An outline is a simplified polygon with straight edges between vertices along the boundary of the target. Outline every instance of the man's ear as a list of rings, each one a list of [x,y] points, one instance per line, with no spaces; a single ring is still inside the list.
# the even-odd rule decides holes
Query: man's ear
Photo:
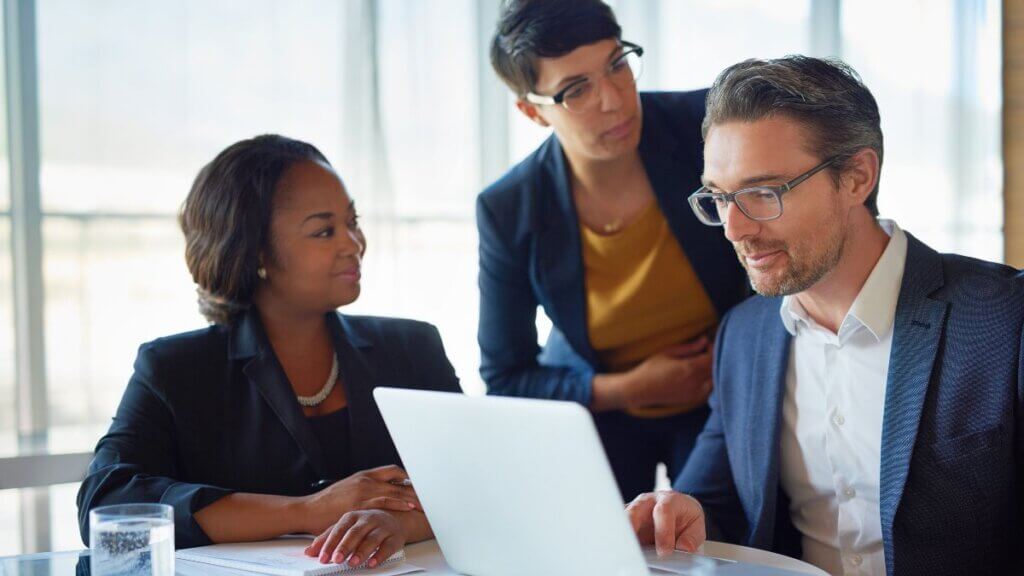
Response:
[[[537,106],[527,101],[523,98],[516,99],[516,106],[520,112],[530,120],[542,127],[549,127],[550,125],[542,116]]]
[[[851,157],[846,163],[846,167],[842,175],[842,189],[851,205],[862,205],[877,185],[880,173],[880,162],[876,151],[870,148],[863,148]]]

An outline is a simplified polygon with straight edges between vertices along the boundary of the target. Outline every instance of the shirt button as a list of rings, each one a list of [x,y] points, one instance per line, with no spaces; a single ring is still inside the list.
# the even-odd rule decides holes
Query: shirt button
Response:
[[[850,487],[846,487],[843,491],[843,495],[848,498],[853,498],[856,494],[856,492],[854,488]]]
[[[842,415],[837,413],[832,417],[833,423],[837,426],[841,426],[845,424],[845,419]]]
[[[856,567],[858,567],[863,563],[863,559],[861,555],[857,554],[854,554],[849,557],[850,564]]]

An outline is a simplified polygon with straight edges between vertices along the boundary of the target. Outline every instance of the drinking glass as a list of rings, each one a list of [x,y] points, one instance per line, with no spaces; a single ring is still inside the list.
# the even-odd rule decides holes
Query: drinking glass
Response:
[[[90,531],[89,542],[91,550],[90,570],[92,576],[174,576],[174,540],[173,507],[163,504],[125,504],[99,507],[90,511]]]

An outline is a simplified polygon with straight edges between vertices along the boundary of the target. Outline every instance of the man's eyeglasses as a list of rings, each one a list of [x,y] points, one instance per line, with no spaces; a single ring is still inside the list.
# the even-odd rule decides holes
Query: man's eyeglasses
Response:
[[[759,186],[743,189],[732,193],[714,192],[704,186],[689,196],[689,202],[698,219],[706,225],[719,226],[725,224],[725,216],[730,202],[734,202],[740,210],[747,218],[757,221],[769,221],[781,217],[783,213],[782,195],[794,188],[820,171],[833,164],[837,158],[830,158],[782,185],[770,186]]]
[[[572,112],[585,112],[595,109],[600,101],[600,92],[594,79],[588,77],[584,77],[570,84],[555,94],[550,96],[541,95],[530,92],[526,94],[525,99],[533,104],[546,105],[560,105]],[[609,62],[605,70],[605,74],[618,89],[623,89],[635,84],[642,74],[642,56],[644,52],[643,47],[627,42],[621,42],[621,46],[625,50]]]

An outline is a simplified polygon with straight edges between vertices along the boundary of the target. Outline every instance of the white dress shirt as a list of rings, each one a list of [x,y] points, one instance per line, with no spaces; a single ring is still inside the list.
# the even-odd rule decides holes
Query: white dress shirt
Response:
[[[851,575],[885,574],[885,567],[879,507],[881,432],[894,317],[906,260],[907,238],[893,220],[878,220],[891,239],[835,334],[812,320],[794,296],[784,297],[780,311],[783,323],[793,337],[787,369],[781,435],[781,484],[789,497],[791,518],[802,535],[804,560],[832,574]]]

